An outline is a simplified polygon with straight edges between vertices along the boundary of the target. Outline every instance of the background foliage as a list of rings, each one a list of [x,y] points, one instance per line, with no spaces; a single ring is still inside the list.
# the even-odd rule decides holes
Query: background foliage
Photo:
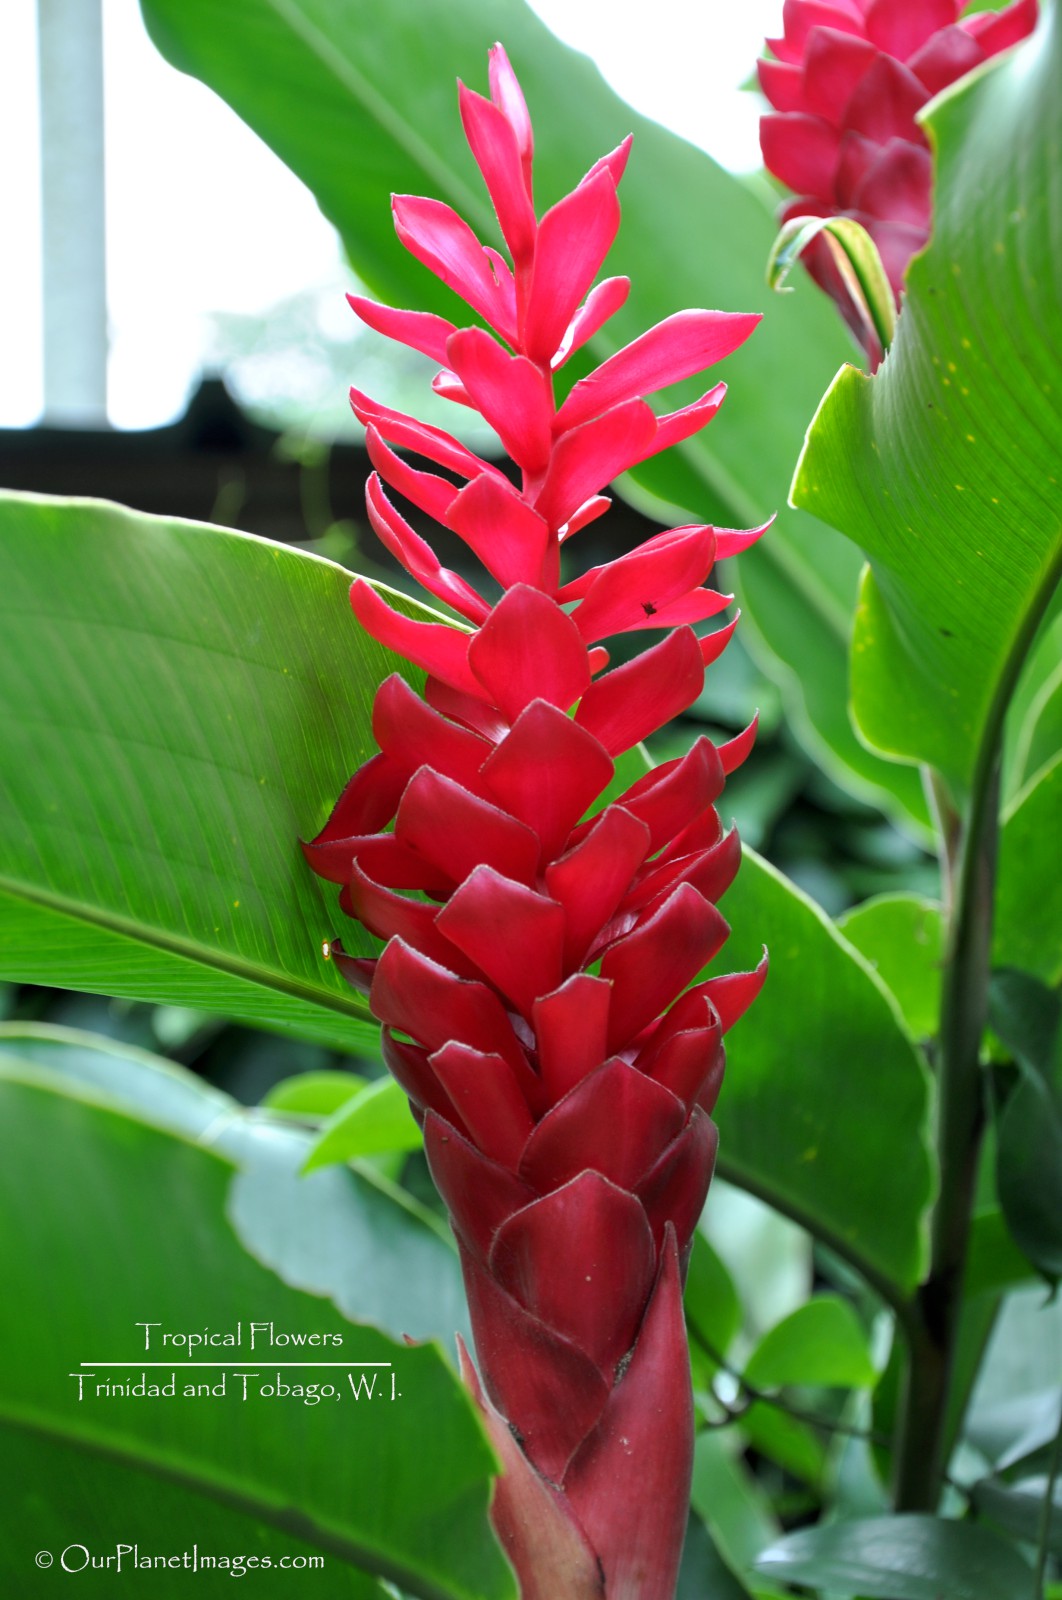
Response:
[[[151,33],[167,57],[215,87],[312,188],[364,280],[389,303],[427,307],[445,293],[395,243],[386,200],[391,190],[440,195],[494,236],[454,114],[453,77],[480,86],[486,45],[502,36],[538,116],[540,205],[635,127],[614,270],[631,273],[632,297],[590,360],[688,303],[767,311],[762,328],[728,363],[729,401],[710,429],[621,488],[643,508],[744,525],[781,515],[737,572],[749,651],[731,647],[691,721],[662,735],[653,754],[668,756],[703,729],[737,729],[760,700],[766,729],[756,756],[728,791],[751,851],[723,909],[734,927],[723,965],[752,963],[767,929],[773,969],[764,997],[734,1031],[717,1180],[691,1265],[687,1304],[700,1430],[682,1596],[775,1597],[792,1581],[824,1594],[981,1600],[1032,1593],[1062,1545],[1057,1499],[1060,1319],[1041,1282],[1058,1274],[1062,1134],[1056,799],[1062,726],[1058,663],[1059,195],[1058,25],[1052,8],[1035,42],[937,105],[939,231],[915,269],[893,352],[873,381],[846,367],[818,415],[785,507],[804,432],[847,349],[828,303],[808,289],[768,303],[762,280],[773,231],[770,196],[624,108],[587,61],[562,48],[519,1],[454,0],[426,30],[416,0],[234,0],[221,27],[206,0],[142,0]],[[0,1393],[0,1418],[19,1480],[10,1582],[26,1586],[23,1535],[58,1546],[72,1504],[103,1531],[116,1501],[147,1526],[208,1531],[220,1545],[327,1550],[336,1594],[509,1597],[514,1585],[485,1522],[491,1455],[450,1363],[463,1312],[456,1261],[403,1101],[382,1079],[364,1007],[319,954],[341,922],[299,855],[345,777],[371,750],[368,700],[393,662],[354,626],[339,566],[235,532],[135,515],[109,506],[7,496],[0,504],[5,652],[0,677],[0,1000],[7,1278],[25,1312]],[[889,1514],[904,1345],[927,1269],[937,1173],[931,1122],[947,929],[924,790],[916,758],[944,775],[943,819],[986,791],[997,747],[1005,748],[995,981],[985,1102],[995,1117],[980,1170],[953,1391],[947,1518]],[[400,1408],[355,1448],[322,1408],[254,1415],[236,1431],[209,1410],[79,1412],[53,1374],[126,1339],[145,1302],[153,1315],[221,1325],[252,1314],[343,1331],[358,1360],[392,1360],[404,1386]]]

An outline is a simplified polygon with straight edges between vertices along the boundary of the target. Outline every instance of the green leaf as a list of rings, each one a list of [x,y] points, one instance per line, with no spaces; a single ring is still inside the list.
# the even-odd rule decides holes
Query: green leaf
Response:
[[[63,984],[116,995],[198,1007],[342,1048],[376,1050],[378,1033],[363,1002],[322,957],[322,945],[344,920],[303,861],[298,840],[315,834],[350,772],[374,750],[369,722],[372,692],[396,663],[357,627],[346,599],[348,575],[326,561],[237,532],[139,515],[102,503],[5,496],[0,499],[1,631],[5,641],[0,677],[0,970],[17,981]],[[343,931],[352,948],[369,951],[367,936],[349,923]]]
[[[53,1582],[35,1571],[35,1554],[42,1550],[53,1556],[52,1572],[62,1581],[60,1562],[65,1551],[79,1589],[101,1596],[142,1579],[146,1563],[173,1560],[178,1569],[166,1577],[153,1567],[149,1580],[155,1593],[179,1596],[181,1590],[246,1576],[269,1596],[291,1595],[295,1573],[313,1572],[308,1582],[325,1583],[338,1600],[381,1600],[384,1593],[376,1579],[286,1528],[274,1526],[243,1510],[213,1500],[177,1482],[18,1426],[0,1422],[0,1440],[8,1486],[5,1498],[6,1537],[0,1549],[0,1584],[13,1596],[43,1595]],[[111,1568],[77,1568],[90,1556],[111,1560]]]
[[[913,894],[896,893],[875,897],[838,918],[838,927],[851,944],[865,957],[897,1001],[911,1036],[922,1040],[935,1036],[939,1028],[944,938],[943,908],[937,903]]]
[[[369,1084],[334,1113],[320,1133],[306,1158],[303,1170],[308,1173],[324,1167],[385,1153],[410,1151],[422,1147],[421,1132],[411,1113],[407,1096],[394,1079],[386,1078]]]
[[[724,1359],[741,1326],[742,1312],[740,1301],[730,1273],[705,1235],[698,1230],[694,1235],[684,1294],[686,1319],[691,1335],[702,1343],[713,1360]]]
[[[521,0],[457,0],[435,11],[426,30],[420,0],[391,0],[385,8],[362,0],[230,0],[220,27],[212,0],[141,0],[148,29],[164,56],[217,91],[305,182],[338,230],[354,266],[375,293],[392,303],[454,315],[457,302],[395,239],[388,202],[391,191],[434,196],[452,204],[485,241],[501,244],[492,210],[461,133],[453,80],[485,86],[487,42],[503,38],[536,120],[536,192],[545,207],[570,190],[599,156],[634,130],[635,148],[622,185],[624,224],[607,269],[632,277],[629,303],[590,344],[597,361],[686,305],[764,310],[764,326],[724,365],[731,396],[710,428],[637,471],[637,490],[707,521],[752,526],[780,512],[771,534],[741,560],[741,598],[755,636],[774,659],[790,691],[801,730],[837,773],[863,794],[926,827],[925,805],[916,776],[879,760],[857,742],[846,713],[845,664],[861,559],[842,538],[785,508],[789,481],[809,418],[849,345],[831,302],[813,291],[764,303],[763,270],[776,227],[765,195],[621,103],[588,59],[562,46]],[[675,389],[676,400],[693,398],[697,380]],[[449,427],[450,415],[440,401],[437,419]]]
[[[771,1329],[760,1341],[746,1364],[745,1377],[754,1388],[769,1389],[795,1385],[854,1387],[874,1386],[878,1375],[870,1353],[868,1337],[849,1302],[837,1296],[818,1295]]]
[[[1012,1483],[995,1478],[985,1478],[973,1487],[972,1503],[979,1513],[989,1518],[1021,1542],[1037,1545],[1040,1541],[1049,1483],[1047,1475],[1037,1475],[1019,1479]],[[1062,1554],[1062,1482],[1055,1480],[1053,1487],[1046,1541],[1047,1547],[1056,1554]]]
[[[1036,1276],[1034,1267],[1016,1245],[998,1206],[975,1214],[972,1220],[964,1281],[964,1294],[966,1298],[989,1292],[994,1293],[1026,1282]]]
[[[720,1554],[703,1520],[695,1513],[691,1512],[688,1524],[675,1600],[703,1600],[707,1594],[714,1600],[751,1600],[750,1593],[733,1573]]]
[[[822,1436],[809,1424],[778,1406],[765,1403],[755,1403],[740,1415],[740,1431],[750,1448],[780,1466],[794,1478],[820,1495],[826,1476],[828,1453]]]
[[[1009,801],[1062,753],[1062,612],[1057,591],[1056,597],[1031,649],[1008,715],[1006,755],[1004,773],[1007,783],[1005,798]]]
[[[31,1064],[40,1070],[41,1082],[49,1082],[58,1076],[157,1126],[195,1141],[216,1137],[227,1124],[243,1114],[240,1105],[230,1096],[214,1088],[189,1070],[138,1048],[91,1033],[50,1024],[11,1022],[0,1025],[0,1068],[11,1063]]]
[[[856,1590],[868,1600],[1001,1600],[1002,1596],[1019,1598],[1030,1591],[1032,1573],[1013,1547],[985,1527],[915,1514],[850,1520],[798,1531],[777,1542],[759,1557],[756,1568],[769,1576],[821,1589]]]
[[[982,781],[1023,661],[1053,595],[1062,565],[1057,446],[1062,418],[1062,332],[1055,232],[1061,191],[1056,151],[1062,135],[1062,101],[1057,94],[1062,38],[1058,7],[1045,7],[1034,39],[934,102],[926,124],[937,151],[933,240],[910,265],[905,303],[889,358],[872,380],[848,367],[837,377],[812,426],[793,488],[794,501],[845,532],[870,557],[853,646],[852,707],[862,734],[879,750],[937,767],[961,794]]]
[[[1010,971],[994,974],[990,991],[989,1019],[994,1030],[1014,1052],[1021,1074],[997,1116],[997,1188],[1002,1211],[1015,1242],[1040,1271],[1052,1279],[1062,1278],[1062,998],[1025,973]]]
[[[743,1462],[735,1457],[728,1440],[718,1430],[699,1432],[695,1441],[691,1504],[706,1525],[719,1552],[729,1568],[740,1576],[750,1573],[756,1556],[766,1543],[777,1537],[779,1526],[768,1497]],[[771,1586],[769,1593],[782,1593]]]
[[[46,1025],[0,1025],[0,1063],[32,1064],[40,1082],[58,1087],[77,1086],[114,1107],[210,1147],[237,1164],[226,1210],[239,1238],[249,1252],[291,1284],[315,1294],[327,1295],[352,1320],[372,1323],[395,1337],[437,1338],[450,1350],[457,1331],[470,1340],[461,1274],[446,1224],[370,1167],[302,1175],[315,1135],[245,1108],[185,1070],[152,1055],[100,1037]]]
[[[71,1473],[78,1482],[100,1462],[104,1482],[119,1483],[112,1466],[148,1482],[131,1503],[145,1504],[159,1484],[202,1497],[328,1553],[330,1566],[343,1562],[394,1578],[411,1596],[514,1600],[514,1581],[489,1531],[486,1513],[492,1457],[470,1403],[435,1347],[394,1344],[370,1328],[353,1328],[326,1302],[287,1288],[240,1249],[223,1219],[231,1167],[217,1156],[83,1097],[15,1078],[9,1068],[0,1084],[0,1102],[9,1141],[0,1171],[0,1271],[18,1316],[10,1319],[0,1391],[0,1423],[54,1448],[37,1452],[40,1470],[58,1474],[33,1486],[38,1491],[21,1525],[27,1557],[55,1534],[57,1493]],[[398,1397],[369,1412],[330,1398],[317,1405],[262,1396],[253,1379],[244,1403],[234,1373],[246,1369],[273,1383],[277,1357],[246,1348],[251,1319],[285,1332],[326,1333],[342,1340],[342,1360],[391,1363]],[[206,1372],[182,1372],[180,1354],[163,1368],[147,1370],[141,1322],[160,1322],[162,1332],[241,1331],[244,1342],[222,1397],[133,1398],[94,1395],[106,1361],[127,1361],[134,1381],[143,1370],[179,1384],[206,1381]],[[89,1373],[84,1401],[77,1400],[77,1372]],[[328,1369],[301,1380],[328,1382]]]
[[[733,932],[715,970],[735,970],[755,964],[761,940],[770,940],[771,969],[760,997],[727,1037],[729,1069],[716,1115],[720,1133],[719,1175],[763,1198],[838,1251],[891,1297],[919,1283],[925,1263],[927,1213],[933,1190],[933,1163],[928,1138],[928,1074],[892,1000],[873,973],[817,906],[754,853],[746,849],[741,870],[721,906]]]
[[[1062,872],[1044,869],[1045,855],[1057,838],[1058,818],[1062,809],[1062,755],[1040,771],[1016,798],[1004,816],[1000,842],[993,959],[997,965],[1021,968],[1055,987],[1062,979]]]
[[[274,1085],[263,1098],[262,1105],[271,1109],[320,1118],[330,1116],[366,1087],[368,1080],[357,1074],[340,1071],[304,1072]]]

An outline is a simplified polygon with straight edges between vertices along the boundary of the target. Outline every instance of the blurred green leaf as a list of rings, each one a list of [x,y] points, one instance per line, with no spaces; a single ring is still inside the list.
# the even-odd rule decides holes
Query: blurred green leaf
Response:
[[[275,1084],[263,1098],[262,1105],[270,1109],[317,1117],[329,1117],[367,1086],[368,1080],[358,1074],[339,1071],[304,1072]]]
[[[42,1081],[51,1081],[53,1075],[98,1093],[114,1105],[130,1111],[157,1126],[195,1141],[216,1135],[226,1123],[241,1115],[241,1107],[228,1095],[213,1088],[194,1073],[150,1053],[102,1036],[51,1024],[12,1022],[0,1025],[0,1066],[5,1062],[31,1063],[43,1070]]]
[[[379,1154],[408,1151],[420,1148],[422,1140],[421,1132],[411,1113],[407,1095],[393,1079],[384,1078],[367,1085],[351,1100],[337,1110],[321,1131],[306,1158],[302,1171],[309,1173],[321,1168]]]
[[[41,1469],[60,1463],[60,1483],[97,1459],[148,1477],[235,1509],[350,1564],[393,1577],[413,1596],[514,1600],[514,1581],[490,1533],[486,1517],[492,1457],[468,1398],[436,1348],[395,1345],[371,1328],[353,1328],[325,1301],[296,1293],[241,1251],[223,1218],[231,1167],[216,1156],[86,1097],[95,1091],[32,1081],[46,1069],[9,1062],[3,1066],[0,1093],[7,1141],[0,1173],[0,1271],[19,1316],[9,1319],[0,1398],[0,1423],[56,1447],[40,1456]],[[72,1373],[96,1374],[92,1363],[130,1358],[130,1376],[139,1377],[145,1317],[168,1330],[231,1330],[250,1319],[272,1320],[278,1330],[332,1333],[352,1362],[390,1362],[401,1397],[389,1413],[348,1414],[342,1403],[284,1403],[254,1395],[244,1402],[228,1376],[225,1397],[128,1400],[78,1396]],[[56,1482],[41,1484],[20,1526],[27,1561],[56,1526]],[[247,1367],[270,1382],[268,1360],[256,1352]]]
[[[1062,619],[1058,594],[1055,602],[1041,627],[1018,685],[1008,718],[1005,798],[1009,800],[1062,754]]]
[[[968,1297],[1009,1288],[1035,1277],[1035,1268],[1015,1243],[999,1206],[976,1213],[972,1220],[964,1283],[964,1295]]]
[[[1026,1544],[1037,1545],[1040,1541],[1049,1483],[1047,1475],[1022,1478],[1010,1483],[994,1478],[983,1479],[973,1487],[972,1503],[980,1515],[988,1517],[1016,1539]],[[1055,1480],[1046,1537],[1047,1547],[1056,1554],[1062,1554],[1062,1482]]]
[[[451,1351],[456,1331],[470,1338],[460,1271],[448,1228],[410,1196],[369,1167],[301,1175],[314,1135],[248,1110],[185,1070],[152,1055],[108,1040],[54,1026],[13,1024],[0,1027],[0,1067],[6,1060],[25,1073],[31,1065],[40,1083],[58,1088],[79,1088],[162,1129],[181,1134],[222,1154],[238,1166],[228,1195],[227,1215],[245,1249],[289,1283],[312,1294],[327,1295],[352,1320],[373,1324],[395,1337],[437,1338]]]
[[[792,491],[795,502],[843,530],[870,558],[853,645],[853,709],[860,728],[875,748],[939,768],[959,793],[981,784],[1025,656],[1062,572],[1057,446],[1062,419],[1062,319],[1055,223],[1061,190],[1056,148],[1062,135],[1062,100],[1057,94],[1062,38],[1058,7],[1044,7],[1037,35],[998,64],[935,101],[926,123],[937,150],[933,238],[910,265],[905,302],[890,355],[873,380],[850,368],[839,375],[815,419]]]
[[[742,1309],[733,1280],[725,1265],[705,1235],[698,1230],[694,1235],[684,1294],[684,1301],[687,1325],[692,1335],[702,1343],[712,1359],[725,1359],[742,1323]]]
[[[828,1452],[822,1436],[805,1421],[778,1406],[765,1403],[754,1403],[740,1417],[740,1428],[751,1449],[781,1467],[799,1482],[806,1484],[817,1494],[821,1494],[826,1474]]]
[[[212,0],[141,0],[149,32],[165,57],[218,92],[310,187],[365,282],[387,301],[454,316],[456,301],[395,239],[388,202],[391,191],[434,196],[451,203],[485,241],[500,244],[491,207],[463,139],[453,80],[485,86],[487,42],[503,39],[536,120],[536,191],[546,206],[571,189],[601,153],[635,130],[635,149],[622,186],[624,222],[608,267],[633,279],[629,302],[591,343],[598,361],[675,310],[701,305],[764,311],[764,326],[724,367],[733,393],[710,428],[637,471],[637,488],[665,506],[725,525],[754,525],[779,511],[777,526],[740,563],[741,599],[757,639],[774,659],[813,751],[863,794],[925,826],[925,805],[916,775],[881,761],[856,740],[846,710],[846,659],[861,558],[832,531],[785,509],[788,487],[803,435],[827,382],[851,349],[831,303],[813,292],[783,299],[765,294],[762,275],[776,227],[764,194],[620,102],[588,59],[564,47],[520,0],[453,0],[424,27],[421,0],[393,0],[384,8],[362,0],[287,0],[282,9],[266,0],[230,0],[220,28]],[[674,392],[683,399],[697,392],[694,380]],[[432,418],[448,425],[443,402]]]
[[[994,946],[994,963],[1023,969],[1053,986],[1062,981],[1062,872],[1044,869],[1045,856],[1058,837],[1058,819],[1062,811],[1062,755],[1033,777],[1027,788],[1019,793],[1004,815],[1000,841]]]
[[[850,1520],[804,1529],[785,1537],[759,1556],[757,1570],[785,1581],[845,1591],[856,1590],[868,1600],[1001,1600],[1004,1596],[1018,1600],[1029,1592],[1032,1573],[1013,1547],[985,1527],[916,1514]]]
[[[996,1135],[997,1187],[1001,1208],[1012,1235],[1023,1253],[1049,1278],[1062,1278],[1062,997],[1028,975],[1014,970],[994,973],[990,989],[989,1020],[997,1035],[1012,1049],[1022,1074],[999,1110]]]
[[[720,1554],[704,1522],[696,1513],[691,1511],[688,1524],[675,1600],[703,1600],[709,1595],[715,1600],[751,1600],[750,1593],[733,1573]]]
[[[752,1570],[757,1555],[779,1532],[779,1525],[767,1496],[743,1462],[735,1457],[731,1444],[721,1432],[713,1430],[698,1433],[695,1443],[691,1504],[706,1525],[718,1550],[731,1570],[749,1581],[757,1594],[763,1592]],[[768,1583],[767,1594],[783,1592]]]
[[[839,917],[838,926],[845,938],[861,952],[896,999],[911,1035],[919,1040],[934,1037],[939,1028],[944,940],[943,907],[918,895],[897,893],[883,895],[868,901]]]
[[[797,1385],[852,1387],[873,1386],[878,1376],[871,1356],[868,1337],[851,1305],[839,1296],[819,1295],[764,1334],[745,1366],[745,1378],[758,1390]]]
[[[996,1476],[1016,1472],[1026,1477],[1036,1469],[1039,1459],[1052,1444],[1062,1423],[1062,1387],[1057,1385],[1004,1399],[996,1398],[986,1405],[980,1403],[971,1417],[970,1438],[985,1459],[991,1462]]]

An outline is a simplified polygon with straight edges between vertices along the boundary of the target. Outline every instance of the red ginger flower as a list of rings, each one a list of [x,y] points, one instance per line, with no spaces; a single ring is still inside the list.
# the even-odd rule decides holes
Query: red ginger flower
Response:
[[[799,196],[782,207],[781,222],[800,216],[848,216],[861,223],[876,244],[898,306],[907,264],[928,240],[932,215],[930,150],[915,116],[931,98],[992,56],[1026,38],[1037,21],[1037,0],[1017,0],[1005,9],[959,19],[964,0],[784,0],[784,37],[767,40],[775,58],[758,62],[760,84],[775,113],[761,118],[761,147],[766,168]],[[859,336],[860,322],[850,316],[850,300],[823,240],[818,239],[804,258],[813,276],[835,299]]]
[[[730,599],[703,586],[716,555],[734,554],[758,535],[691,525],[668,530],[610,563],[562,582],[559,547],[609,505],[598,491],[621,471],[697,431],[721,405],[724,385],[659,418],[643,398],[731,353],[759,319],[698,309],[671,316],[579,380],[558,408],[551,374],[624,303],[626,278],[592,285],[620,222],[616,191],[630,141],[596,164],[575,190],[537,220],[531,197],[532,130],[519,85],[500,46],[491,51],[491,100],[460,87],[460,112],[513,262],[485,246],[447,205],[400,195],[392,203],[401,241],[477,311],[494,332],[353,298],[363,321],[441,362],[436,391],[483,414],[522,471],[521,488],[449,435],[351,392],[376,470],[367,487],[368,516],[384,544],[428,590],[469,620],[473,631],[402,617],[361,579],[352,587],[353,610],[372,636],[426,671],[423,700],[396,674],[379,688],[372,719],[379,752],[354,775],[307,856],[315,871],[341,885],[340,906],[387,945],[377,959],[353,959],[334,943],[335,958],[383,1025],[384,1056],[423,1123],[428,1160],[458,1237],[485,1395],[469,1362],[466,1371],[506,1465],[492,1513],[529,1597],[671,1597],[687,1514],[693,1427],[681,1293],[684,1267],[712,1171],[717,1134],[709,1118],[723,1077],[722,1035],[756,995],[764,972],[694,981],[729,933],[715,903],[737,871],[741,846],[713,809],[727,775],[750,748],[752,729],[718,749],[704,738],[595,813],[618,756],[692,704],[734,625],[699,638],[690,626],[722,611]],[[386,493],[383,483],[459,536],[505,591],[496,605],[440,562]],[[664,638],[610,672],[603,637],[647,628]],[[444,470],[411,465],[394,446]]]

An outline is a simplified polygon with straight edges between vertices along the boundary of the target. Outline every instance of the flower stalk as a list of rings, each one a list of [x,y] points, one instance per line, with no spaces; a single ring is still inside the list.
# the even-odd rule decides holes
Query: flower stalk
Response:
[[[724,384],[661,416],[644,398],[704,370],[743,344],[759,317],[696,309],[669,316],[556,397],[556,374],[625,302],[628,279],[595,280],[620,223],[617,190],[631,141],[597,161],[577,187],[538,218],[533,203],[531,118],[504,50],[490,52],[490,98],[458,88],[464,130],[491,197],[509,257],[481,244],[460,217],[436,199],[393,197],[400,241],[479,315],[476,326],[352,298],[364,322],[440,363],[435,392],[487,419],[518,468],[519,484],[448,434],[351,391],[375,470],[366,493],[375,532],[412,577],[466,620],[468,630],[399,615],[366,581],[354,581],[351,605],[366,631],[425,673],[423,698],[396,674],[379,688],[372,717],[379,750],[351,779],[323,830],[304,850],[315,871],[340,886],[339,906],[384,944],[377,957],[349,956],[338,939],[330,953],[382,1022],[384,1056],[422,1123],[428,1164],[454,1224],[469,1302],[479,1371],[462,1348],[462,1369],[503,1461],[491,1515],[528,1599],[671,1600],[688,1510],[694,1424],[681,1285],[718,1138],[710,1117],[723,1079],[723,1035],[757,994],[766,971],[704,978],[729,931],[716,905],[738,869],[741,845],[714,809],[726,778],[751,748],[754,727],[719,748],[701,737],[686,755],[643,774],[605,805],[621,756],[693,703],[735,623],[697,633],[731,601],[705,585],[715,557],[735,554],[761,534],[684,524],[588,572],[570,569],[571,540],[610,504],[601,491],[617,474],[701,429],[723,403]],[[456,533],[502,593],[497,601],[441,562],[391,495]],[[613,667],[604,639],[656,640]]]

